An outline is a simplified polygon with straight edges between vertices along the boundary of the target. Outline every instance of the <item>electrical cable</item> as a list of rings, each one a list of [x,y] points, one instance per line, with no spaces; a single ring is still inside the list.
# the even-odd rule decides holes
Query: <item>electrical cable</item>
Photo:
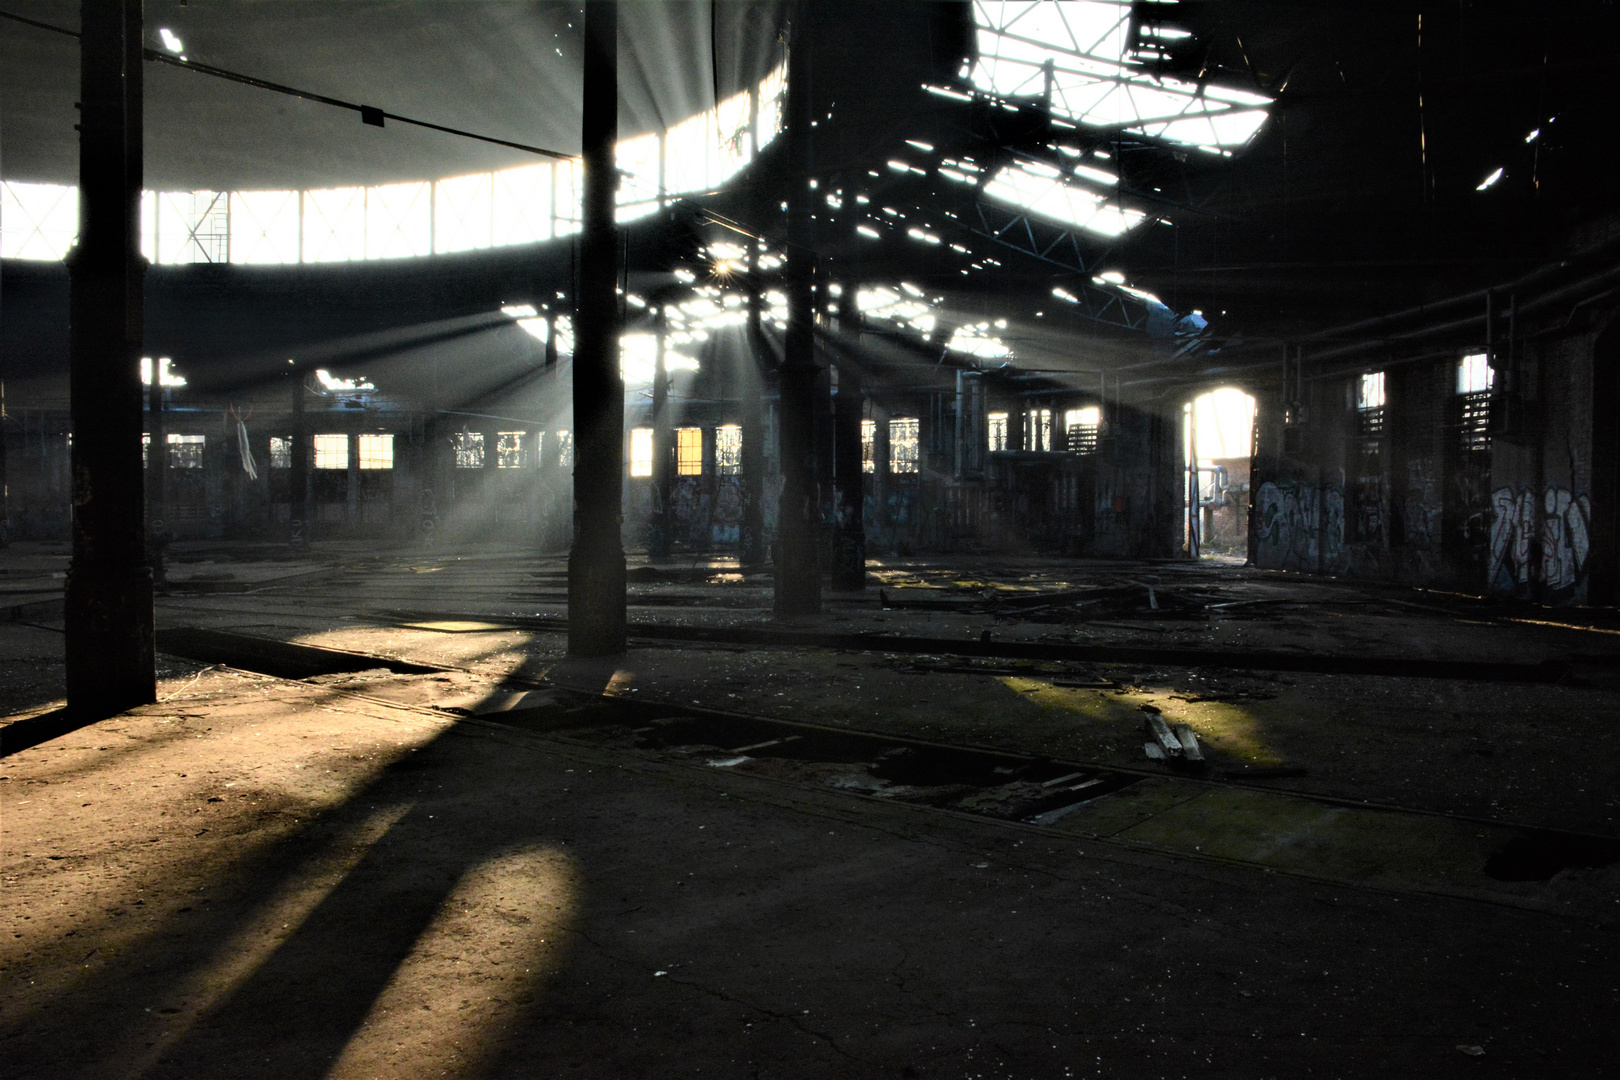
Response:
[[[493,137],[392,113],[377,107],[354,103],[197,62],[151,49],[143,49],[143,56],[149,62],[160,63],[248,86],[357,112],[361,115],[362,123],[382,128],[386,119],[560,160],[571,160],[575,155]],[[78,39],[81,33],[1,10],[0,18]]]

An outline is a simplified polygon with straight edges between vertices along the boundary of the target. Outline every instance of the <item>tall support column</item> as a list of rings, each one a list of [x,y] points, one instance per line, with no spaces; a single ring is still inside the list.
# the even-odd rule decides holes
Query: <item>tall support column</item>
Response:
[[[786,109],[788,180],[786,287],[789,314],[780,379],[780,453],[783,483],[777,531],[774,610],[778,616],[818,614],[821,607],[820,575],[817,554],[820,517],[815,472],[814,427],[817,374],[813,336],[815,259],[811,213],[811,120],[808,20],[813,6],[801,0],[795,11],[790,50]]]
[[[575,533],[569,560],[569,652],[574,655],[593,656],[621,654],[626,648],[626,568],[621,534],[624,454],[624,387],[620,369],[615,222],[617,103],[617,0],[589,0],[584,4],[583,155],[583,221],[574,325],[573,397],[575,436],[574,475]]]
[[[139,207],[142,182],[142,0],[81,0],[79,242],[70,256],[70,326],[72,449],[72,561],[65,588],[65,656],[68,708],[85,719],[99,719],[155,700],[155,638],[152,573],[145,552],[141,448],[142,410],[139,362],[143,335],[144,260],[139,251]]]
[[[759,272],[760,240],[754,239],[750,249],[748,318],[745,354],[739,360],[737,374],[741,436],[740,468],[741,476],[741,520],[739,534],[739,564],[743,567],[761,566],[769,559],[764,535],[763,492],[765,460],[762,397],[762,373],[766,363],[766,344],[763,334],[763,303]]]
[[[655,365],[652,398],[654,504],[649,532],[649,555],[660,558],[669,556],[672,540],[670,533],[673,517],[670,512],[674,475],[674,449],[668,401],[669,385],[666,356],[666,316],[664,307],[660,303],[656,316],[655,339]]]
[[[835,481],[837,495],[836,528],[831,584],[834,590],[859,590],[865,587],[865,543],[863,513],[864,494],[863,487],[861,423],[864,402],[859,371],[853,364],[843,364],[838,371],[838,388],[835,400]]]
[[[155,584],[164,582],[166,577],[163,558],[168,525],[166,519],[168,455],[165,416],[165,396],[162,380],[162,359],[153,356],[148,391],[148,444],[146,468],[146,509],[148,556]]]
[[[310,483],[311,445],[305,410],[306,389],[305,374],[301,369],[292,373],[291,403],[292,423],[289,478],[289,545],[295,553],[304,550],[309,538],[309,515],[308,496]]]
[[[865,588],[864,478],[861,430],[864,408],[861,373],[853,359],[840,362],[834,412],[834,452],[836,503],[834,550],[831,585],[834,590],[854,591]],[[851,261],[846,260],[842,268],[838,309],[838,328],[846,349],[859,348],[861,325],[858,302],[859,281]],[[846,226],[855,219],[853,190],[845,190]]]

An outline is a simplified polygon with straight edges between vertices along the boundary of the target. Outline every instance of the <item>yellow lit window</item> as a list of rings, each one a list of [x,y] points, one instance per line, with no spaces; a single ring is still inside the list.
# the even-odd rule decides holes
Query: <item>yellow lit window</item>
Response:
[[[359,467],[363,470],[372,469],[393,469],[394,463],[393,434],[361,434],[358,438]]]
[[[682,476],[701,475],[703,470],[703,449],[702,428],[684,427],[676,430],[677,474]]]
[[[862,473],[875,473],[875,439],[876,421],[864,418],[861,423],[862,457]]]
[[[346,470],[348,466],[348,437],[344,434],[315,434],[312,439],[314,454],[314,469]]]

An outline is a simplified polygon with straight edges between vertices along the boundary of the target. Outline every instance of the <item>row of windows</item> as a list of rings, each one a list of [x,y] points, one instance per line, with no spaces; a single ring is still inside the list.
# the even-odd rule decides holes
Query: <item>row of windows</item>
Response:
[[[298,191],[192,192],[143,192],[140,215],[141,251],[153,263],[225,262],[253,264],[305,263],[407,257],[536,242],[578,231],[583,170],[578,158],[446,179],[375,186]],[[654,212],[667,196],[710,190],[732,176],[779,130],[784,71],[780,66],[763,80],[755,92],[745,90],[666,131],[628,138],[617,143],[619,221],[626,221]],[[78,226],[78,192],[68,185],[0,182],[0,258],[61,260],[75,240]]]
[[[1071,452],[1090,453],[1095,451],[1100,423],[1100,408],[1095,405],[1064,411],[1063,420],[1067,447]],[[1052,410],[1048,408],[1035,408],[1024,411],[1023,420],[1024,449],[1038,451],[1051,451],[1055,449],[1053,439]],[[987,415],[987,448],[991,453],[1009,450],[1009,412],[992,412]]]
[[[1495,372],[1486,353],[1475,353],[1461,357],[1455,369],[1455,394],[1462,399],[1460,438],[1465,449],[1478,450],[1487,448],[1489,444],[1488,425]],[[1385,371],[1363,373],[1354,385],[1354,400],[1357,417],[1358,434],[1365,439],[1377,439],[1384,435],[1386,399]]]

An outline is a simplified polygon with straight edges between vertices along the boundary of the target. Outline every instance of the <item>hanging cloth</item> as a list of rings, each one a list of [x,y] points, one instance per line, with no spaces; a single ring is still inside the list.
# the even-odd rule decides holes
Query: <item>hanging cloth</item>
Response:
[[[251,448],[244,420],[238,419],[236,423],[240,454],[243,470],[251,479],[255,480],[259,479],[255,461]]]

